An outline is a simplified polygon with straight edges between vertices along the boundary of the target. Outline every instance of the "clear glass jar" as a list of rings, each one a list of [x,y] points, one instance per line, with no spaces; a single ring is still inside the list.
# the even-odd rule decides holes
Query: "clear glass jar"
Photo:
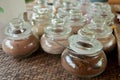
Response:
[[[33,27],[32,26],[32,31],[35,37],[37,37],[39,39],[44,32],[44,27],[46,27],[51,24],[50,23],[51,14],[48,14],[52,11],[48,10],[50,9],[45,6],[45,1],[43,0],[38,0],[37,4],[38,2],[38,4],[33,7],[33,12],[31,17],[32,19],[31,20]]]
[[[79,8],[82,12],[83,16],[84,15],[88,12],[86,11],[90,11],[91,5],[91,4],[90,0],[77,0],[77,7],[79,7]]]
[[[66,23],[68,23],[66,25],[72,28],[72,31],[75,35],[76,34],[78,30],[82,28],[87,22],[87,21],[86,17],[82,15],[82,13],[79,9],[75,8],[72,8],[72,10],[70,10],[70,15],[69,13],[70,16],[68,18]]]
[[[58,12],[58,9],[62,7],[63,0],[54,0],[53,11],[53,12],[55,16]]]
[[[32,30],[33,34],[39,39],[44,32],[44,27],[48,27],[46,26],[50,25],[51,16],[50,11],[48,8],[42,8],[38,6],[35,8],[33,8],[32,19],[32,26],[33,24]]]
[[[72,2],[69,0],[64,0],[63,3],[63,8],[67,9],[65,10],[69,12],[74,6]]]
[[[69,72],[74,74],[82,78],[89,78],[94,77],[100,74],[105,70],[107,65],[107,61],[106,56],[103,50],[102,49],[102,44],[97,40],[96,39],[92,40],[88,39],[89,38],[82,37],[79,35],[74,35],[70,37],[69,38],[69,48],[65,49],[62,54],[61,57],[61,63],[64,68]]]
[[[41,40],[41,46],[44,51],[51,54],[61,54],[62,52],[65,48],[66,47],[63,47],[68,45],[68,39],[67,41],[68,38],[71,34],[71,28],[65,27],[64,28],[64,24],[63,19],[62,21],[59,17],[59,19],[55,18],[56,19],[52,19],[52,25],[49,26],[45,28],[45,34],[42,35]],[[63,46],[60,45],[65,45]]]
[[[4,40],[3,39],[2,46],[3,50],[6,54],[11,55],[15,57],[22,57],[30,55],[34,52],[39,48],[39,40],[36,38],[34,36],[31,31],[31,25],[26,22],[25,22],[20,19],[16,18],[11,21],[9,23],[8,27],[6,27],[5,32],[7,36]]]
[[[107,3],[95,2],[91,5],[95,8],[97,9],[93,11],[96,15],[97,14],[99,13],[99,17],[100,16],[105,19],[107,24],[111,26],[114,24],[114,18],[115,16],[112,12],[111,6]],[[95,12],[98,11],[100,12]],[[94,14],[93,15],[94,17]]]
[[[109,27],[105,22],[104,24],[104,20],[99,18],[100,19],[95,20],[96,22],[95,24],[93,21],[89,24],[84,26],[86,27],[83,27],[87,29],[87,31],[91,31],[95,34],[95,38],[100,41],[103,45],[103,49],[105,52],[106,53],[110,53],[113,49],[114,51],[114,49],[116,45],[116,41],[115,37],[112,33],[112,31],[113,31],[111,27]],[[79,29],[78,34],[80,34],[80,30]]]

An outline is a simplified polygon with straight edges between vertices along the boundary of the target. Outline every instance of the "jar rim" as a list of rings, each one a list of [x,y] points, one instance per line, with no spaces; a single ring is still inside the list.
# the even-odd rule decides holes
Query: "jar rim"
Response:
[[[72,50],[76,52],[76,54],[85,55],[99,54],[97,52],[101,51],[103,47],[103,46],[99,41],[95,39],[91,41],[81,37],[80,35],[72,35],[72,36],[68,38],[69,45]],[[83,46],[82,44],[78,44],[78,42],[82,42],[88,44],[88,46]]]
[[[48,36],[54,39],[61,39],[66,37],[71,34],[72,29],[67,27],[63,27],[63,31],[59,32],[53,32],[53,27],[51,26],[47,26],[49,27],[44,28],[45,33],[48,35],[50,35]]]
[[[86,28],[89,30],[94,32],[96,38],[103,38],[107,37],[111,35],[113,31],[111,27],[105,23],[105,24],[98,26],[97,27],[96,23],[92,22],[89,24],[85,25],[85,29]],[[80,31],[78,31],[78,34],[80,34]]]
[[[13,18],[13,20],[12,20],[10,21],[8,25],[5,29],[5,34],[7,35],[12,39],[16,40],[23,39],[29,36],[30,34],[31,36],[31,25],[27,22],[21,20],[17,18]],[[13,27],[14,28],[15,27],[14,23],[13,23],[12,27],[10,24],[12,24],[12,21],[14,22],[15,20],[19,20],[22,25],[21,24],[22,28],[19,28],[21,26],[18,26],[18,31],[19,30],[23,29],[21,30],[25,29],[26,30],[17,34],[15,33],[11,33],[11,28]],[[16,24],[17,24],[17,23],[16,22]]]

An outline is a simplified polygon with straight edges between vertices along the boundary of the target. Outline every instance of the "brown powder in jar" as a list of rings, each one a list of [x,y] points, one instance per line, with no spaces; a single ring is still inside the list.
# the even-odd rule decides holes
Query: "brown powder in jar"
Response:
[[[29,55],[36,51],[38,49],[39,45],[39,40],[37,39],[32,35],[31,35],[27,38],[19,40],[5,39],[2,45],[3,51],[8,54],[16,57],[22,56]]]
[[[88,56],[83,56],[77,55],[69,51],[68,50],[67,48],[63,53],[61,57],[61,62],[63,67],[68,71],[69,71],[69,72],[81,77],[93,77],[98,75],[102,73],[105,69],[107,64],[107,61],[104,53],[103,55],[103,52],[102,52],[96,56],[90,56],[92,57]]]
[[[103,45],[103,49],[105,52],[106,53],[110,53],[113,49],[114,51],[114,49],[116,45],[116,41],[114,35],[111,35],[105,38],[98,38],[98,39]]]
[[[67,46],[68,44],[68,43],[67,39],[61,39],[55,40],[58,42],[56,42],[50,38],[46,36],[45,35],[45,34],[41,37],[41,41],[39,42],[41,42],[41,46],[44,51],[51,54],[61,54],[65,48],[66,47],[61,46],[60,44]],[[58,45],[58,43],[59,43],[59,44]]]
[[[79,41],[78,43],[77,41],[77,44],[82,46],[86,48],[92,48],[93,46],[91,44]]]
[[[77,34],[78,30],[82,28],[81,26],[71,26],[72,30],[73,35],[74,34]]]
[[[38,23],[40,24],[35,24],[31,29],[33,34],[34,34],[35,37],[39,39],[44,32],[44,28],[48,26],[49,24],[49,22],[47,20],[45,24],[42,24]]]
[[[103,30],[99,29],[91,29],[94,31],[98,33],[103,33]]]
[[[52,29],[52,31],[56,33],[60,33],[64,31],[63,29]]]

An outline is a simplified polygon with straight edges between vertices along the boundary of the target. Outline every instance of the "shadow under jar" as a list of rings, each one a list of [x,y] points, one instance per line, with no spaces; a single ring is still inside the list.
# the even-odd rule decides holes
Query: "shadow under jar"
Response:
[[[34,37],[31,31],[31,25],[29,23],[25,22],[20,19],[16,18],[14,18],[11,22],[10,20],[8,27],[6,27],[5,32],[8,37],[5,38],[2,43],[2,48],[5,53],[12,56],[17,57],[25,57],[32,54],[34,52],[39,48],[39,40]]]
[[[95,39],[91,41],[86,39],[81,38],[81,36],[79,35],[74,35],[70,37],[69,40],[69,48],[65,49],[62,54],[61,59],[61,63],[64,68],[69,72],[82,78],[89,78],[94,77],[101,74],[105,69],[107,65],[107,61],[106,56],[103,50],[102,49],[102,45],[99,41],[95,40]]]
[[[41,46],[44,51],[51,54],[61,54],[65,48],[66,47],[63,47],[68,45],[68,38],[71,34],[71,28],[65,27],[64,28],[64,23],[60,21],[62,20],[60,18],[58,19],[53,19],[52,24],[52,25],[45,28],[45,33],[42,35],[41,40]],[[63,45],[65,46],[62,46]]]

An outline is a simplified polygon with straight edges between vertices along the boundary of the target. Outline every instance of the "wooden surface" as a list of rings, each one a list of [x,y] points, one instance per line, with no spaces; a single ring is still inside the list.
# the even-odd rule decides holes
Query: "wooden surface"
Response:
[[[96,77],[89,79],[82,79],[77,76],[74,75],[68,72],[62,67],[61,63],[61,59],[60,56],[62,55],[52,55],[45,53],[41,48],[36,52],[32,54],[34,55],[28,56],[30,57],[20,59],[16,58],[14,58],[11,56],[6,55],[1,49],[0,54],[0,80],[120,80],[120,67],[118,66],[117,57],[117,52],[115,51],[113,51],[111,57],[109,54],[108,60],[108,64],[106,69],[103,73]]]

